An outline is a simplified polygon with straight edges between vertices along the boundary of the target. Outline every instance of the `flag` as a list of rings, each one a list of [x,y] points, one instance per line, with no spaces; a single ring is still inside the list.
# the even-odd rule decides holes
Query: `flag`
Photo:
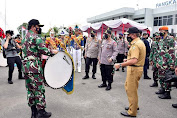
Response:
[[[0,38],[4,39],[5,38],[5,34],[3,30],[0,28]]]
[[[26,28],[23,26],[22,27],[22,31],[21,29],[22,33],[22,40],[24,38],[27,32]]]

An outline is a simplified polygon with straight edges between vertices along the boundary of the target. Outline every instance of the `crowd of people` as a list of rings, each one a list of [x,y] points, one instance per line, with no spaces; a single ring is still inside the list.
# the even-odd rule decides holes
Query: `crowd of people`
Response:
[[[129,102],[129,107],[126,107],[127,112],[121,112],[122,115],[129,117],[135,117],[137,114],[137,110],[139,110],[138,101],[138,94],[137,92],[140,78],[144,73],[144,79],[151,79],[148,75],[149,64],[152,66],[154,83],[149,87],[157,87],[160,83],[160,89],[156,93],[160,99],[171,99],[170,91],[172,86],[177,87],[175,76],[175,71],[177,75],[177,63],[175,54],[175,45],[177,45],[175,37],[173,34],[169,34],[168,27],[164,26],[159,29],[159,32],[154,33],[152,37],[147,33],[144,33],[135,27],[129,28],[127,32],[123,33],[119,33],[118,37],[113,36],[112,29],[108,28],[104,33],[102,39],[97,39],[97,31],[91,31],[90,36],[83,36],[83,33],[80,28],[76,25],[74,29],[70,27],[67,29],[62,29],[60,33],[57,36],[52,28],[50,32],[50,37],[43,38],[38,35],[41,33],[43,25],[40,24],[38,20],[33,19],[28,22],[28,31],[23,40],[19,34],[14,38],[12,38],[14,32],[10,30],[6,31],[6,38],[3,39],[1,43],[3,50],[4,58],[7,58],[8,68],[9,66],[8,81],[9,84],[13,84],[12,77],[13,72],[14,68],[14,63],[16,63],[18,68],[19,75],[19,79],[25,79],[28,97],[28,104],[31,108],[32,112],[32,118],[41,118],[45,117],[47,118],[51,116],[51,113],[45,111],[46,104],[45,99],[45,90],[43,85],[45,81],[43,73],[43,68],[46,62],[46,59],[40,58],[44,55],[51,56],[58,53],[58,51],[63,51],[71,55],[73,59],[75,68],[74,66],[75,72],[81,73],[82,60],[82,56],[85,61],[85,75],[82,79],[89,79],[89,74],[90,66],[93,66],[92,73],[92,78],[96,80],[97,65],[99,64],[102,79],[102,83],[97,88],[105,88],[106,91],[110,91],[112,89],[113,77],[114,73],[122,68],[122,72],[125,72],[125,68],[127,68],[127,76],[125,84],[125,87]],[[177,108],[177,104],[171,105],[175,108]],[[24,74],[24,78],[22,75],[22,70]],[[174,77],[170,76],[173,75]]]

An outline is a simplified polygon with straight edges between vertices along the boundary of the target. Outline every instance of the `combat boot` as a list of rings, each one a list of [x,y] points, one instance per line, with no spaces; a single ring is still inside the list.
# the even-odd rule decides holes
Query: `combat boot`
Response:
[[[170,91],[165,91],[165,93],[161,95],[157,96],[161,99],[171,99]]]
[[[92,77],[94,79],[96,79],[95,74],[93,74]]]
[[[160,91],[154,92],[157,94],[164,94],[165,93],[165,89],[163,89],[162,87],[158,90]]]
[[[174,108],[177,108],[177,104],[172,104],[173,109]]]
[[[87,72],[86,75],[81,79],[89,79],[89,76]]]
[[[31,106],[31,109],[32,113],[31,118],[37,118],[37,109],[35,105]]]
[[[152,87],[158,87],[158,85],[157,81],[153,81],[155,82],[151,85],[149,86]]]
[[[22,76],[22,72],[19,72],[18,79],[26,79]]]
[[[108,91],[112,89],[111,84],[110,82],[105,90]]]
[[[46,112],[45,109],[42,109],[38,111],[37,118],[47,118],[51,117],[52,113],[51,115],[51,112]]]

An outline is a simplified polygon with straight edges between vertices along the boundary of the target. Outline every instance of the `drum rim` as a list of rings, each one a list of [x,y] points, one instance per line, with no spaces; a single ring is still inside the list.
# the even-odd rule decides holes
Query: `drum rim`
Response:
[[[55,89],[59,89],[63,88],[68,84],[71,79],[74,72],[74,63],[71,55],[67,52],[61,50],[61,51],[58,52],[63,52],[69,56],[71,60],[73,68],[72,71],[70,78],[65,85],[58,88],[54,88],[50,86],[47,82],[45,78],[45,65],[44,68],[43,72],[44,74],[45,84],[47,84],[50,88]],[[47,60],[50,58],[51,58],[50,56]],[[54,56],[55,56],[55,55],[54,54]],[[47,61],[46,62],[47,64]]]

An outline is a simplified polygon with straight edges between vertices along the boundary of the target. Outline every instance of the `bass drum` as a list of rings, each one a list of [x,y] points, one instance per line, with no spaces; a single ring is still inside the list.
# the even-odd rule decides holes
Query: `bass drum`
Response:
[[[0,66],[4,67],[7,66],[7,59],[3,57],[3,53],[1,51],[0,53]]]
[[[49,58],[46,63],[44,69],[44,75],[46,83],[52,88],[55,89],[63,88],[68,82],[71,79],[73,70],[74,70],[74,65],[72,61],[71,57],[68,53],[61,51],[60,50],[57,54],[52,57],[49,57]]]

